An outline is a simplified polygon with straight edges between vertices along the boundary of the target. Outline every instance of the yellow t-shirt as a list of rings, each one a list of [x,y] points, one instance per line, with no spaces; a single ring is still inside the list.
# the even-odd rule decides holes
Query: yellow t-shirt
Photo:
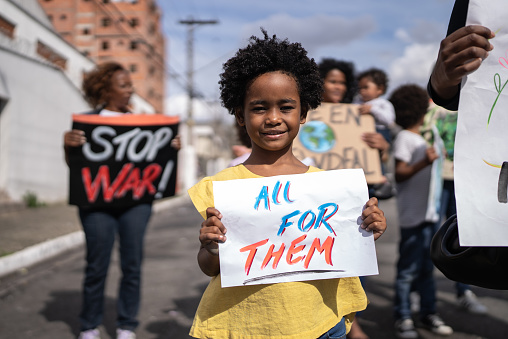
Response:
[[[348,332],[356,311],[364,310],[367,305],[367,298],[358,278],[346,278],[234,287],[222,288],[220,275],[213,277],[203,295],[198,308],[189,334],[195,338],[264,339],[270,338],[287,339],[317,338],[329,330],[345,317]],[[262,177],[250,172],[243,164],[226,169],[211,177],[206,177],[187,191],[198,211],[206,219],[206,208],[214,206],[212,181],[219,181]],[[316,172],[321,170],[310,166],[308,172]]]

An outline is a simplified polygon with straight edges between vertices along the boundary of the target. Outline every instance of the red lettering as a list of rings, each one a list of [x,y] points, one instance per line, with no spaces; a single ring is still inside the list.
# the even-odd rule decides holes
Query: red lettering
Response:
[[[256,243],[246,246],[240,249],[240,252],[243,252],[250,251],[247,260],[246,259],[245,270],[246,274],[248,275],[254,258],[257,251],[257,247],[259,247],[267,243],[269,239],[265,239]]]
[[[292,241],[287,253],[286,258],[286,260],[289,265],[292,265],[297,263],[305,258],[305,256],[300,256],[294,259],[292,259],[293,255],[297,254],[297,253],[302,251],[306,245],[294,246],[304,240],[307,236],[308,235],[303,235]]]
[[[138,168],[134,168],[130,173],[126,180],[123,183],[115,195],[116,198],[120,198],[124,196],[128,190],[130,190],[134,191],[136,187],[138,187],[140,180],[140,169]]]
[[[97,174],[94,180],[92,182],[90,168],[86,167],[82,168],[82,178],[87,198],[89,202],[95,202],[102,185],[104,200],[109,203],[113,197],[115,192],[123,181],[134,165],[135,164],[130,163],[126,163],[122,168],[118,175],[111,186],[110,183],[110,176],[109,169],[108,165],[103,165],[99,167]]]
[[[142,197],[146,188],[149,194],[154,195],[157,191],[157,190],[153,183],[159,176],[162,171],[162,167],[158,164],[153,163],[146,167],[143,171],[143,176],[140,183],[136,189],[133,193],[134,199],[138,199]]]
[[[275,258],[272,264],[273,269],[277,268],[279,262],[285,249],[285,245],[286,244],[282,243],[278,251],[274,252],[273,251],[275,247],[273,243],[270,247],[267,254],[264,259],[262,264],[261,269],[265,268],[271,259],[271,258]]]
[[[161,175],[162,167],[158,164],[153,163],[149,165],[143,170],[141,179],[140,168],[134,168],[134,163],[125,163],[113,182],[110,181],[110,173],[108,165],[104,165],[100,166],[94,179],[92,180],[90,168],[86,167],[82,168],[82,178],[86,195],[89,202],[95,202],[102,187],[103,196],[104,202],[110,202],[115,198],[123,198],[129,190],[132,190],[133,199],[141,199],[146,192],[152,195],[158,192],[153,182]]]
[[[320,238],[315,238],[309,249],[309,251],[305,260],[304,264],[304,268],[306,268],[307,269],[311,260],[315,250],[316,250],[321,254],[324,250],[325,252],[325,259],[326,263],[333,266],[331,259],[332,250],[334,242],[335,239],[330,236],[329,235],[321,247]]]

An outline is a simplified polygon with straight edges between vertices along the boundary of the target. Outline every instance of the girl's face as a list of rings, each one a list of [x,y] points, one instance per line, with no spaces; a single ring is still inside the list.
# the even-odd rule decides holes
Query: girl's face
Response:
[[[380,97],[383,93],[383,89],[377,85],[368,77],[364,77],[359,80],[359,93],[363,101],[366,102],[374,99]]]
[[[115,72],[111,78],[110,88],[106,98],[108,98],[106,108],[113,111],[122,112],[129,112],[128,104],[131,97],[134,91],[132,82],[129,73],[125,71],[120,70]]]
[[[345,74],[341,71],[337,69],[333,69],[328,72],[324,81],[324,85],[323,102],[336,103],[340,103],[343,99],[347,90],[347,85],[346,78]]]
[[[253,154],[256,150],[273,151],[286,151],[291,149],[293,139],[298,135],[300,125],[306,121],[302,116],[299,94],[297,84],[294,78],[280,72],[270,72],[261,75],[255,79],[247,89],[243,109],[237,111],[236,116],[238,122],[241,126],[245,126],[248,134],[252,141]]]

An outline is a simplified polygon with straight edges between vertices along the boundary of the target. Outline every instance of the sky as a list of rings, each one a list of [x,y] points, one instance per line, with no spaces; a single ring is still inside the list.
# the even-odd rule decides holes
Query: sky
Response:
[[[261,36],[260,26],[266,29],[269,35],[275,34],[292,42],[300,42],[316,62],[328,57],[354,62],[357,73],[372,67],[383,69],[388,74],[389,80],[387,96],[400,84],[415,83],[425,87],[437,54],[440,41],[445,37],[448,21],[454,2],[453,0],[427,0],[419,1],[397,0],[316,0],[312,1],[296,0],[260,0],[252,1],[230,0],[158,0],[162,12],[163,28],[167,41],[166,50],[167,66],[166,113],[184,118],[186,113],[187,54],[186,43],[188,25],[180,24],[179,20],[218,20],[217,24],[199,25],[194,32],[194,88],[205,103],[195,103],[196,119],[220,115],[219,102],[219,75],[222,71],[222,64],[235,54],[238,49],[246,46],[251,35]]]

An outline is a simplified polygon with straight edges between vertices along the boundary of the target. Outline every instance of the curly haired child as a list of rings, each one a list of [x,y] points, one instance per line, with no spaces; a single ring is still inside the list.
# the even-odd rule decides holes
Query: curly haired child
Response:
[[[201,270],[212,278],[202,298],[189,335],[200,338],[341,338],[345,336],[356,311],[366,308],[367,299],[357,277],[347,278],[222,288],[217,243],[226,241],[226,230],[221,221],[222,215],[214,206],[212,181],[228,180],[316,172],[320,169],[305,165],[293,155],[292,144],[306,118],[307,111],[316,107],[321,103],[322,85],[317,66],[300,44],[278,39],[275,35],[270,38],[264,30],[264,38],[251,37],[250,44],[225,63],[220,82],[222,104],[236,117],[238,124],[245,127],[252,142],[252,155],[242,164],[225,169],[214,176],[205,178],[188,190],[193,202],[206,221],[202,223],[199,238],[201,245],[198,255],[198,262]],[[386,220],[374,197],[367,202],[362,216],[364,228],[373,232],[376,239],[386,230]]]
[[[417,85],[409,84],[398,87],[391,95],[390,100],[395,108],[396,122],[403,130],[398,133],[394,142],[395,174],[397,185],[397,203],[400,228],[399,255],[395,285],[394,313],[396,337],[401,338],[419,338],[411,314],[409,294],[413,287],[420,295],[420,323],[436,334],[445,335],[451,335],[453,331],[452,327],[446,325],[436,312],[436,289],[433,274],[434,267],[430,254],[430,243],[435,232],[436,220],[429,220],[426,215],[431,178],[431,165],[439,156],[433,146],[428,146],[425,140],[420,134],[420,129],[423,124],[424,118],[428,108],[429,100],[426,90]]]

